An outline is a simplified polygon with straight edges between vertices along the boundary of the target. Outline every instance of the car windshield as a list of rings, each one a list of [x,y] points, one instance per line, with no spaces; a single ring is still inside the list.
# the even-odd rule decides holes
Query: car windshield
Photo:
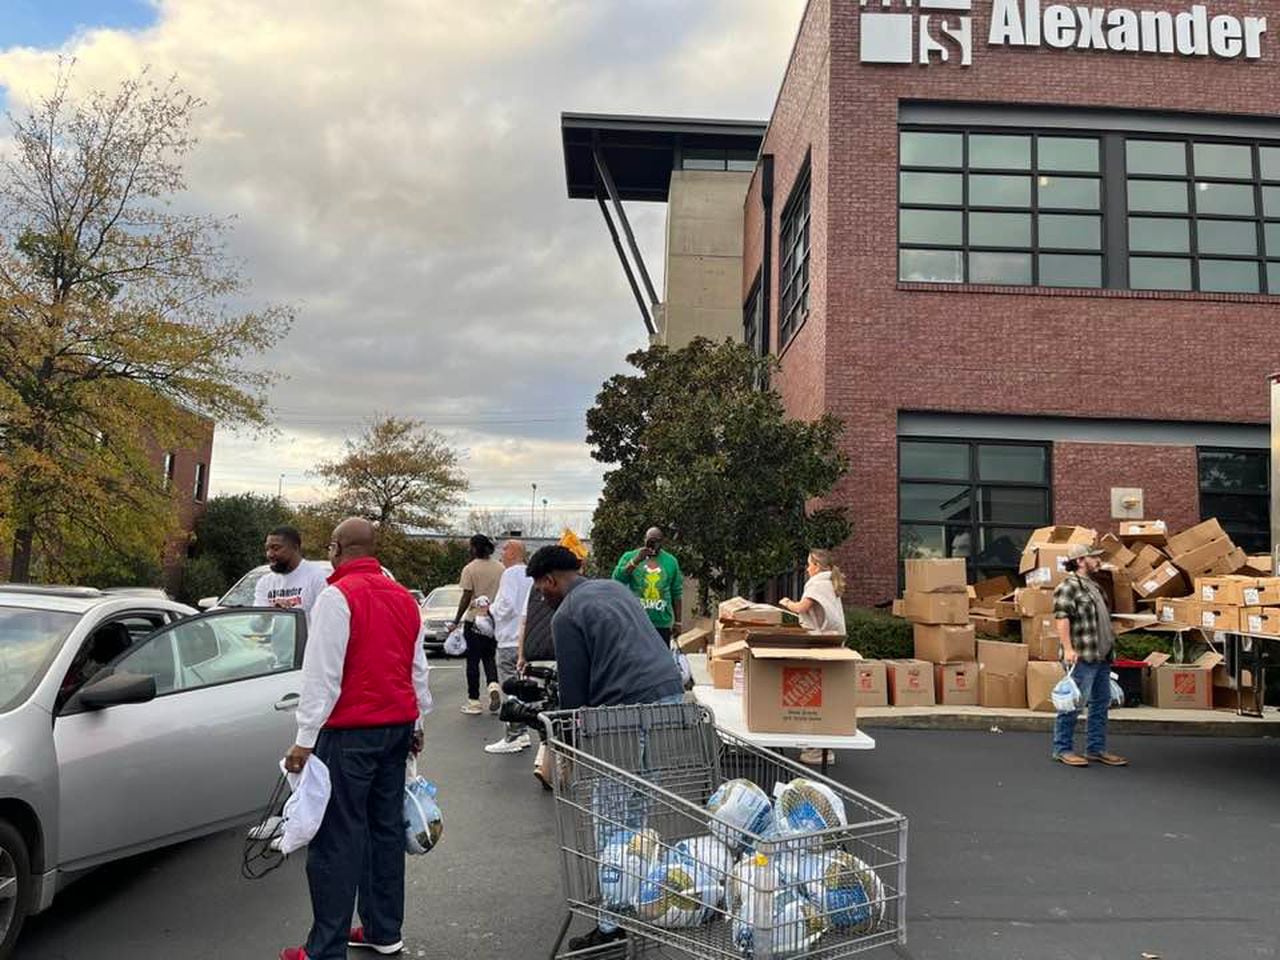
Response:
[[[257,582],[267,573],[267,568],[255,568],[243,576],[219,601],[219,606],[226,607],[248,607],[253,606],[255,595],[255,589]]]
[[[423,606],[427,608],[453,608],[455,612],[463,593],[462,588],[455,586],[438,587],[430,593]]]
[[[82,616],[76,613],[15,607],[0,607],[0,714],[15,707],[27,697],[42,677],[67,636]]]

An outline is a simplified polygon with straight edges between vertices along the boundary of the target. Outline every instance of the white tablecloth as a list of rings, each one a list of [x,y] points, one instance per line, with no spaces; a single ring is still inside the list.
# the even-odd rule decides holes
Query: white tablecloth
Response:
[[[782,748],[823,748],[831,750],[869,750],[875,747],[875,740],[861,730],[852,735],[791,734],[751,732],[747,730],[742,708],[742,698],[729,690],[719,690],[707,685],[696,685],[693,690],[693,695],[697,702],[710,708],[714,714],[716,724],[751,744],[762,747],[777,749]]]

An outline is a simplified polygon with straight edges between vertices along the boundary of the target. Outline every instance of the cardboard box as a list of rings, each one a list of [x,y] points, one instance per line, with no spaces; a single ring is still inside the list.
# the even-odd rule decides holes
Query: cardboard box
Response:
[[[1187,553],[1214,540],[1226,538],[1227,534],[1216,519],[1209,519],[1168,538],[1167,544],[1169,555],[1174,556]]]
[[[1021,616],[1021,612],[1017,603],[1012,600],[1002,600],[997,601],[991,605],[992,618],[998,620],[1018,620]]]
[[[979,703],[983,706],[1013,708],[1023,708],[1027,707],[1026,690],[1028,651],[1026,645],[997,641],[978,640],[977,647],[979,670]]]
[[[1168,527],[1164,520],[1144,520],[1142,521],[1121,521],[1119,525],[1119,538],[1129,544],[1140,543],[1159,545],[1165,544],[1168,539]]]
[[[1022,643],[1027,647],[1029,661],[1056,661],[1060,659],[1060,641],[1057,631],[1055,618],[1050,614],[1032,618],[1022,618],[1021,623],[1021,633]]]
[[[955,593],[967,594],[968,585],[965,559],[908,559],[904,561],[906,594]]]
[[[1268,636],[1280,636],[1280,607],[1243,607],[1240,612],[1240,629],[1245,633]]]
[[[980,581],[971,588],[971,605],[986,608],[1011,596],[1017,588],[1016,583],[1010,577],[1002,575],[994,578],[990,578]]]
[[[1097,540],[1097,532],[1092,529],[1078,526],[1064,525],[1055,525],[1035,529],[1027,541],[1027,549],[1044,544],[1083,544],[1092,546]]]
[[[1170,561],[1162,564],[1143,579],[1134,583],[1134,592],[1143,599],[1149,600],[1164,597],[1179,596],[1187,594],[1187,585],[1178,569]]]
[[[733,678],[736,661],[717,658],[708,660],[708,669],[711,675],[713,688],[720,690],[731,690],[733,686]]]
[[[1112,614],[1110,620],[1113,632],[1117,637],[1123,634],[1140,630],[1147,630],[1158,625],[1157,617],[1153,614]]]
[[[1229,576],[1205,576],[1196,578],[1193,596],[1206,604],[1226,604],[1240,606],[1247,605],[1244,600],[1244,588],[1253,588],[1252,597],[1257,597],[1256,587],[1258,582],[1256,578]],[[1262,605],[1255,602],[1251,605]]]
[[[1054,608],[1053,591],[1044,589],[1029,587],[1018,590],[1015,595],[1015,603],[1021,617],[1033,617],[1052,613]]]
[[[914,660],[893,660],[885,661],[890,704],[894,706],[933,706],[936,702],[935,698],[933,665],[925,661]]]
[[[860,660],[855,663],[855,702],[858,707],[883,707],[888,705],[887,673],[884,660]]]
[[[1201,616],[1199,626],[1207,630],[1234,632],[1240,630],[1240,607],[1217,604],[1202,604],[1200,612]]]
[[[1222,660],[1221,656],[1212,652],[1204,654],[1193,664],[1172,664],[1168,655],[1154,651],[1144,660],[1143,679],[1143,700],[1150,705],[1166,709],[1210,709],[1212,705],[1212,675],[1214,667]]]
[[[963,593],[941,593],[909,594],[904,597],[904,616],[915,623],[965,625],[969,620],[969,604],[967,595]]]
[[[913,629],[914,635],[914,659],[935,663],[944,663],[952,661],[973,661],[976,655],[975,632],[973,625],[944,625],[916,624]]]
[[[1231,541],[1224,537],[1200,545],[1185,553],[1177,554],[1172,557],[1172,563],[1192,577],[1213,573],[1218,562],[1232,554],[1235,548]]]
[[[1248,555],[1245,567],[1241,572],[1250,575],[1269,578],[1277,575],[1280,571],[1276,569],[1274,561],[1270,555]]]
[[[802,647],[778,647],[752,645],[744,662],[745,684],[743,707],[747,729],[751,732],[848,735],[856,734],[856,672],[860,657],[842,646]]]
[[[1027,667],[1026,696],[1029,708],[1036,712],[1056,713],[1051,697],[1054,687],[1065,677],[1065,670],[1059,662],[1030,662]]]
[[[970,623],[978,635],[991,637],[1016,636],[1019,630],[1019,619],[1001,619],[978,614],[970,616]]]
[[[1197,626],[1201,623],[1200,612],[1201,603],[1196,596],[1180,598],[1162,598],[1158,600],[1155,607],[1157,620],[1161,624],[1181,626]]]
[[[1236,547],[1229,555],[1214,563],[1210,569],[1212,575],[1228,575],[1239,574],[1246,568],[1248,559],[1243,549]]]
[[[1128,567],[1137,559],[1137,555],[1126,546],[1113,534],[1107,533],[1100,538],[1097,545],[1103,552],[1105,561],[1121,569]]]
[[[1149,544],[1143,544],[1137,551],[1135,560],[1129,567],[1141,570],[1153,570],[1169,560],[1169,556],[1156,546]]]
[[[1126,569],[1103,568],[1096,573],[1094,578],[1102,589],[1111,610],[1120,613],[1133,613],[1136,609],[1134,598],[1133,581]]]
[[[718,604],[718,620],[739,623],[774,625],[783,625],[786,621],[786,611],[768,604],[755,603],[740,597],[735,597]]]
[[[891,607],[891,614],[896,617],[902,618],[906,618],[906,609],[905,600],[901,598],[898,598],[893,600]]]
[[[978,706],[978,667],[976,661],[939,664],[934,666],[934,687],[938,704],[953,706]]]
[[[1029,586],[1051,587],[1061,583],[1067,574],[1065,564],[1074,545],[1062,544],[1047,544],[1029,548],[1023,554],[1020,570]]]
[[[680,650],[686,653],[700,653],[713,643],[715,632],[714,625],[710,619],[700,618],[694,621],[694,625],[679,636],[676,640]]]

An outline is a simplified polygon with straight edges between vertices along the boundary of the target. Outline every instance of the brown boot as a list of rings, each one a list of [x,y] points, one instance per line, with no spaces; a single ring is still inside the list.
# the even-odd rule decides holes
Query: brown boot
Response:
[[[1090,765],[1088,759],[1072,751],[1055,754],[1053,759],[1066,765],[1077,767],[1082,767]]]
[[[1127,759],[1116,754],[1104,751],[1102,754],[1089,754],[1087,759],[1097,761],[1108,766],[1116,767],[1127,766],[1129,761]]]

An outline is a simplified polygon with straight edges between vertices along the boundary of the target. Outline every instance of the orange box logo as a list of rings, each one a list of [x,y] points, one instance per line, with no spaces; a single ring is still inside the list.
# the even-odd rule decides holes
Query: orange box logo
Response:
[[[859,685],[861,690],[868,691],[872,690],[874,686],[874,676],[870,673],[859,673]]]
[[[1176,695],[1188,695],[1193,696],[1198,693],[1198,673],[1194,672],[1176,672],[1173,678],[1173,690]]]
[[[782,688],[782,703],[784,707],[795,708],[820,708],[822,704],[822,669],[786,667],[783,669]]]
[[[920,674],[915,670],[907,671],[907,688],[913,690],[919,690],[921,686]]]
[[[954,675],[954,687],[961,690],[966,689],[968,686],[966,673],[958,673]]]

